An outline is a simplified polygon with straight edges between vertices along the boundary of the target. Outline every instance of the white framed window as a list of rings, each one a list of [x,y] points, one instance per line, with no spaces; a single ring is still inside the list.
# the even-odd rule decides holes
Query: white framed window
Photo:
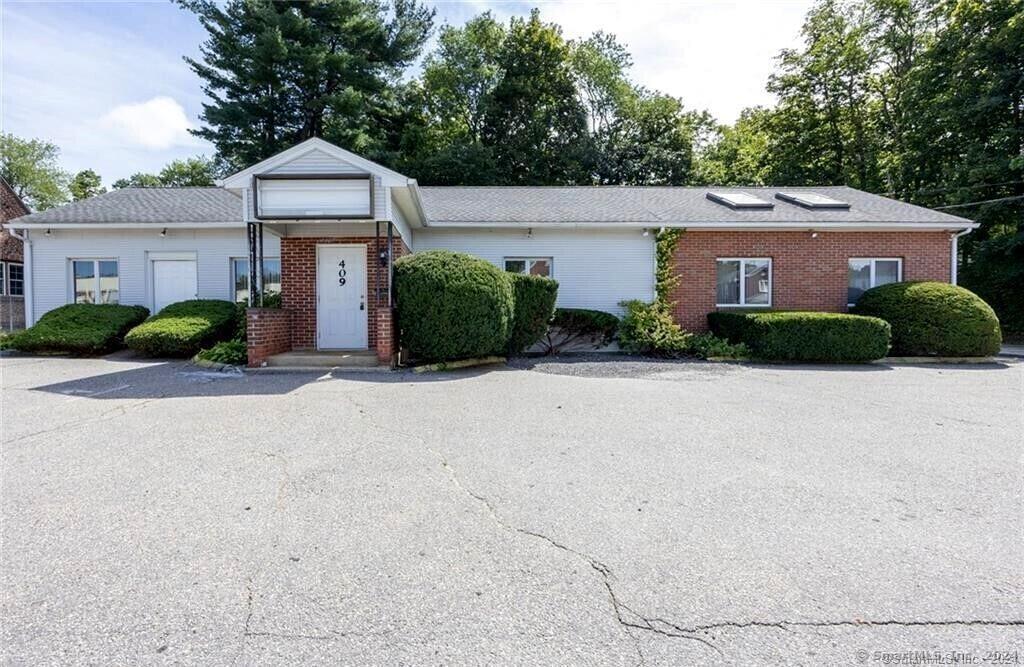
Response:
[[[12,296],[24,296],[24,269],[22,264],[18,263],[7,262],[5,267],[4,276],[0,277],[0,283],[6,278],[6,289],[3,293]]]
[[[119,299],[119,272],[118,261],[112,258],[96,259],[70,259],[71,289],[74,303],[116,304]]]
[[[734,306],[771,307],[772,279],[772,258],[717,258],[716,263],[716,305],[720,307]]]
[[[7,295],[6,278],[7,274],[5,262],[0,262],[0,295]]]
[[[247,258],[231,258],[232,282],[232,293],[236,303],[248,301],[249,285],[249,264]],[[281,263],[279,258],[263,257],[263,285],[266,293],[280,293],[281,287]]]
[[[513,273],[551,277],[553,276],[553,261],[551,257],[506,257],[504,260],[504,269],[509,272]]]
[[[881,285],[902,281],[902,258],[850,258],[848,266],[848,306],[853,306],[866,290]]]

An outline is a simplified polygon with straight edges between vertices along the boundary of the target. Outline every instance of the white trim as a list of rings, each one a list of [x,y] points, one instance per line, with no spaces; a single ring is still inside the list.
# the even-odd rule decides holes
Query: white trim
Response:
[[[502,269],[507,272],[509,271],[506,265],[510,261],[523,261],[528,263],[538,261],[547,261],[549,268],[549,274],[545,277],[554,278],[555,273],[554,266],[553,256],[541,256],[503,256],[502,261]],[[534,275],[529,273],[530,266],[527,264],[527,272],[519,275]]]
[[[20,234],[14,229],[12,236],[21,240],[23,244],[23,257],[25,285],[23,290],[24,296],[25,324],[26,328],[34,325],[35,321],[34,316],[34,303],[33,292],[34,288],[32,254],[32,243],[28,230],[24,231]],[[6,223],[9,227],[11,223]]]
[[[958,257],[958,241],[960,237],[970,233],[971,230],[965,230],[951,236],[950,279],[951,284],[956,285],[958,284],[958,267],[957,263]]]
[[[186,222],[164,223],[19,223],[15,220],[4,224],[6,228],[17,229],[32,229],[53,230],[57,231],[65,229],[151,229],[158,234],[162,229],[189,228],[214,229],[221,228],[245,228],[245,222],[241,220],[232,222]]]
[[[147,254],[149,261],[156,261],[160,260],[169,261],[197,261],[197,251],[169,252],[157,252],[149,251]]]
[[[976,229],[980,223],[956,222],[907,222],[891,221],[867,222],[863,221],[819,222],[796,221],[790,222],[744,222],[740,221],[720,222],[626,222],[620,221],[598,222],[457,222],[430,221],[423,226],[434,228],[468,228],[477,229],[500,228],[551,228],[569,230],[599,228],[635,228],[639,229],[672,228],[703,230],[728,231],[755,229],[761,230],[844,231],[939,231]]]
[[[900,257],[850,257],[848,260],[848,273],[847,287],[849,291],[849,270],[851,262],[869,262],[869,289],[876,287],[876,263],[880,261],[896,261],[898,266],[897,282],[903,282],[903,259]],[[847,302],[847,308],[852,307],[856,304]]]
[[[715,257],[716,295],[716,308],[770,308],[773,300],[773,262],[771,257]],[[745,275],[744,266],[748,262],[768,262],[768,302],[750,304],[746,303]],[[740,291],[738,303],[717,303],[717,265],[721,262],[739,262],[739,283]]]
[[[335,158],[353,165],[380,177],[384,186],[403,186],[409,184],[410,178],[318,138],[314,137],[296,145],[258,163],[218,181],[215,184],[224,188],[237,189],[251,187],[250,179],[255,174],[266,172],[290,162],[308,153],[318,150],[322,151]]]

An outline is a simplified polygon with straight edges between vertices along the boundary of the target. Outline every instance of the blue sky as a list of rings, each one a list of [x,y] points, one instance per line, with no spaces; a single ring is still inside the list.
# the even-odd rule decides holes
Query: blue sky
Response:
[[[205,33],[194,16],[165,0],[145,2],[47,2],[0,0],[0,130],[24,137],[36,137],[52,141],[62,148],[62,166],[70,171],[93,167],[107,183],[137,171],[157,171],[172,159],[213,152],[209,145],[189,135],[188,128],[198,126],[203,98],[201,83],[182,60],[183,55],[196,56]],[[764,87],[778,50],[798,45],[798,30],[811,0],[699,0],[655,1],[549,0],[545,2],[460,1],[428,2],[437,8],[438,23],[458,24],[488,9],[504,20],[539,5],[543,19],[561,24],[568,38],[584,37],[599,29],[616,34],[634,55],[633,78],[643,84],[681,98],[688,107],[709,110],[719,119],[730,123],[746,105],[771,103]]]

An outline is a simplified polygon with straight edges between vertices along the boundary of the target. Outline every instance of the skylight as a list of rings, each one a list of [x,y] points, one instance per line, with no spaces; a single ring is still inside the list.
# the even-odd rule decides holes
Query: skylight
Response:
[[[728,206],[734,209],[772,209],[775,205],[771,202],[743,192],[708,192],[706,196],[711,201]]]
[[[850,209],[849,203],[816,193],[810,192],[779,192],[775,194],[778,199],[811,209]]]

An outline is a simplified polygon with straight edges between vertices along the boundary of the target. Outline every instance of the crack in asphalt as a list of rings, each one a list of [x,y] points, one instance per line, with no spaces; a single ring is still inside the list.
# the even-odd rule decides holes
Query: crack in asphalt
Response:
[[[116,406],[90,417],[71,421],[52,427],[21,435],[3,442],[6,446],[12,444],[41,435],[47,435],[73,429],[82,426],[108,421],[118,416],[124,416],[130,411],[142,408],[153,402],[163,399],[166,395],[134,401],[125,405]],[[71,395],[75,398],[88,398],[97,394],[79,396]]]

